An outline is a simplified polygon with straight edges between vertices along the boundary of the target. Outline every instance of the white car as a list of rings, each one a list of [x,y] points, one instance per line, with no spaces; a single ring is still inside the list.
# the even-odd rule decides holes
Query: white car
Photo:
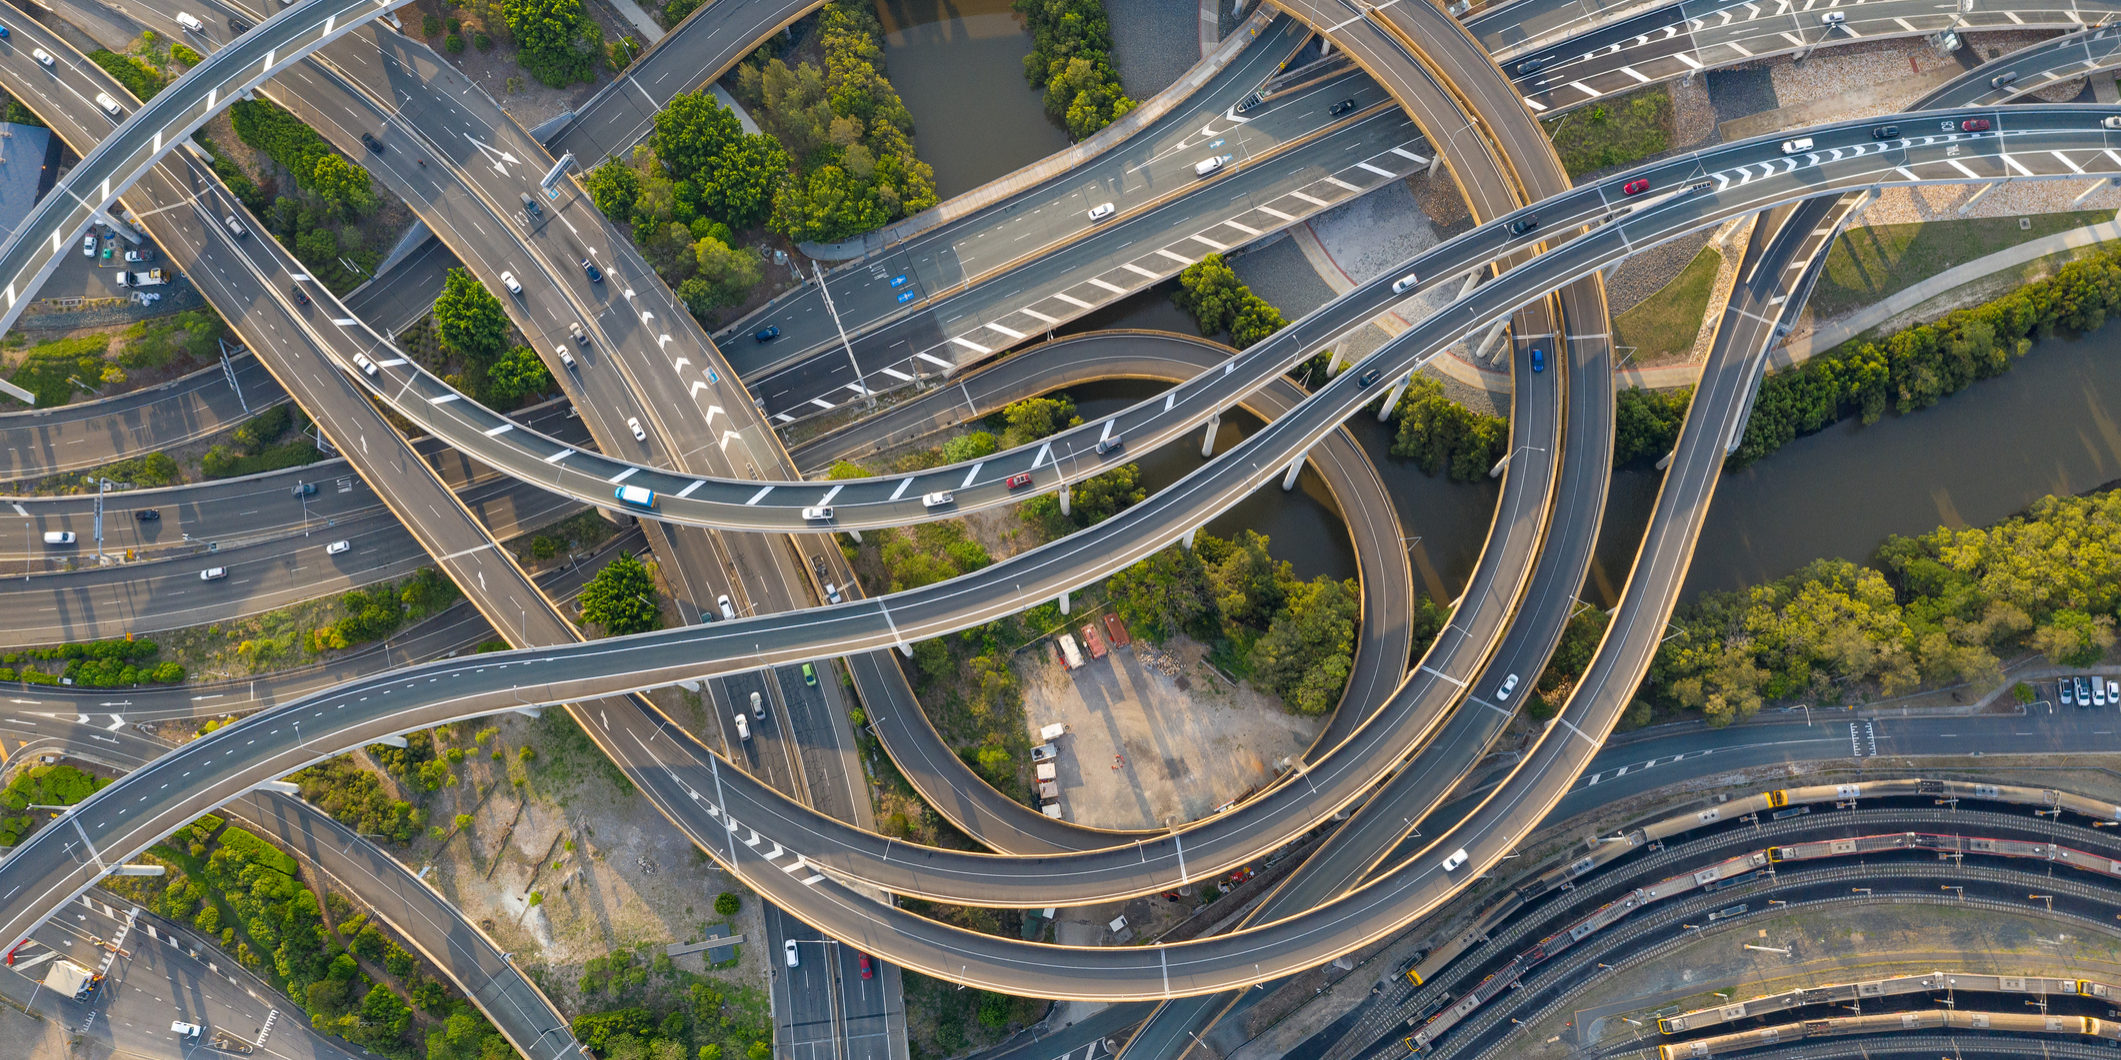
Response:
[[[2102,124],[2105,128],[2112,129],[2121,129],[2121,116],[2110,116],[2102,119]]]
[[[172,1021],[171,1032],[187,1039],[197,1039],[202,1033],[202,1028],[199,1024],[180,1021]]]
[[[798,967],[799,962],[797,942],[792,939],[784,941],[784,954],[787,967],[792,968]]]
[[[1509,674],[1496,693],[1497,702],[1507,702],[1511,694],[1519,682],[1519,674]]]
[[[1465,848],[1459,848],[1443,862],[1443,869],[1448,872],[1455,870],[1468,860],[1469,854]]]
[[[764,720],[766,716],[766,709],[760,692],[752,691],[749,696],[752,714],[756,719]]]
[[[726,620],[733,620],[737,615],[730,596],[726,594],[720,594],[717,600],[717,605],[722,618]]]
[[[1204,177],[1222,168],[1224,161],[1222,156],[1212,156],[1199,162],[1195,166],[1196,177]]]
[[[342,554],[350,550],[350,541],[346,540],[339,540],[331,543],[327,546],[326,551],[327,555],[337,555]]]
[[[922,500],[924,507],[931,509],[951,505],[954,501],[954,494],[950,491],[937,491],[924,494]]]
[[[1115,203],[1107,202],[1093,207],[1088,213],[1088,219],[1092,222],[1102,221],[1114,215],[1116,211]]]
[[[510,271],[504,271],[499,275],[505,287],[513,294],[521,295],[523,290],[520,284]]]
[[[356,352],[353,359],[356,367],[366,375],[375,376],[378,372],[378,367],[376,363],[364,354]]]
[[[228,572],[226,567],[216,566],[200,571],[200,580],[205,581],[219,580],[226,577]]]
[[[748,721],[743,713],[739,712],[734,715],[735,727],[740,741],[748,741],[751,736]]]
[[[645,431],[637,418],[628,418],[627,424],[634,438],[638,441],[645,441],[646,437]]]
[[[1847,20],[1846,13],[1838,11],[1830,11],[1821,15],[1821,24],[1827,26],[1834,26],[1844,24]]]
[[[97,239],[92,231],[84,235],[82,243],[84,256],[92,258],[95,257],[97,248]]]
[[[51,55],[41,48],[34,48],[33,55],[36,61],[48,68],[53,68],[55,60]]]

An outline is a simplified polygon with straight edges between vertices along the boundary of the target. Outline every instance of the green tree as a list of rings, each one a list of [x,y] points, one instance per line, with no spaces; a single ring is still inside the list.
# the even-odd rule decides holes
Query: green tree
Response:
[[[717,915],[724,917],[731,917],[736,915],[740,908],[740,897],[732,892],[722,892],[716,896],[714,908]]]
[[[630,553],[621,553],[603,567],[583,588],[578,598],[582,618],[602,628],[607,635],[620,636],[658,628],[661,620],[660,609],[654,601],[655,588],[653,574],[649,566]]]
[[[942,457],[945,464],[961,463],[979,459],[998,451],[1000,443],[994,434],[984,431],[973,431],[949,439],[942,447]]]
[[[641,192],[641,179],[637,172],[616,157],[609,157],[585,176],[584,182],[596,206],[614,223],[625,224],[632,220],[635,204]]]
[[[501,0],[502,15],[519,46],[518,63],[547,86],[562,88],[577,82],[593,82],[604,51],[602,30],[588,14],[580,0]]]
[[[1079,425],[1083,421],[1076,415],[1074,403],[1065,396],[1032,398],[1009,404],[1002,412],[1006,428],[1000,440],[1001,447],[1011,448],[1042,439],[1063,429]]]
[[[445,278],[444,287],[432,310],[437,333],[443,344],[452,351],[476,363],[486,364],[507,348],[510,324],[504,307],[468,270],[452,267]]]
[[[1214,594],[1205,569],[1194,551],[1174,545],[1114,574],[1107,585],[1117,613],[1137,636],[1159,643],[1172,636],[1193,630],[1203,619],[1213,614]]]
[[[1266,634],[1254,646],[1251,655],[1254,678],[1281,697],[1288,706],[1304,714],[1322,714],[1332,709],[1338,702],[1352,668],[1355,626],[1360,614],[1360,594],[1354,582],[1321,577],[1290,589],[1286,609],[1275,617]]]
[[[1251,529],[1240,532],[1233,549],[1209,570],[1209,581],[1215,593],[1216,605],[1223,616],[1233,621],[1265,628],[1287,600],[1287,587],[1295,581],[1290,564],[1275,560],[1268,551],[1269,539]]]
[[[364,216],[376,209],[377,203],[368,172],[354,165],[336,153],[325,153],[317,158],[310,177],[309,186],[327,206],[336,210],[349,220]]]
[[[2115,642],[2114,619],[2110,614],[2094,616],[2076,608],[2062,608],[2033,631],[2032,645],[2057,665],[2073,667],[2088,667],[2098,663]]]
[[[1231,344],[1242,351],[1285,327],[1287,322],[1277,308],[1247,291],[1236,316],[1230,324]]]
[[[777,140],[766,134],[744,134],[734,112],[704,92],[677,95],[657,116],[648,143],[666,175],[679,186],[678,197],[700,214],[717,219],[733,229],[746,229],[766,218],[774,192],[792,161]]]
[[[732,248],[714,237],[700,238],[692,249],[699,271],[681,285],[679,296],[696,316],[707,317],[717,309],[741,304],[763,277],[762,263],[757,253],[750,248]]]
[[[509,403],[534,395],[551,392],[555,386],[555,381],[542,360],[527,346],[516,346],[500,357],[487,370],[487,394],[499,403]]]
[[[1615,466],[1645,459],[1660,459],[1673,449],[1692,396],[1692,387],[1665,392],[1633,387],[1620,391],[1616,399]]]
[[[1181,272],[1179,278],[1180,287],[1173,293],[1173,300],[1179,308],[1193,316],[1203,335],[1214,336],[1227,331],[1243,309],[1249,290],[1236,276],[1220,254],[1211,253]]]

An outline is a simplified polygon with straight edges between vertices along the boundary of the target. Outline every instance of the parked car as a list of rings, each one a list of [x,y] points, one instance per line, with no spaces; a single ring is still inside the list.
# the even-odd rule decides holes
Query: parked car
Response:
[[[130,262],[146,262],[154,260],[157,255],[153,248],[144,247],[128,250],[125,255],[125,261]]]
[[[2064,678],[2058,681],[2058,698],[2063,706],[2075,705],[2074,684],[2070,679]]]
[[[96,256],[97,242],[97,237],[91,232],[84,235],[82,243],[83,256],[92,258]]]

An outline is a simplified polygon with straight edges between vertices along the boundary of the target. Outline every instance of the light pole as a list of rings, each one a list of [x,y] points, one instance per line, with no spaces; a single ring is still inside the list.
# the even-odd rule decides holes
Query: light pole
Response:
[[[872,411],[875,407],[875,397],[863,383],[863,374],[855,357],[850,340],[838,315],[820,267],[812,260],[813,273],[819,287],[821,297],[834,323],[854,374],[853,385],[865,398],[867,405]]]

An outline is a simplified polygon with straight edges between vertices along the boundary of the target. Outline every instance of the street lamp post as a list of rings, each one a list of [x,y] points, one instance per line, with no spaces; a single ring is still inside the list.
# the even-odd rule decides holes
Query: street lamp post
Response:
[[[835,325],[854,376],[852,382],[856,390],[865,397],[867,406],[873,410],[875,406],[875,396],[863,383],[863,374],[856,359],[851,343],[837,312],[821,269],[816,262],[812,260],[813,272],[824,304]]]

